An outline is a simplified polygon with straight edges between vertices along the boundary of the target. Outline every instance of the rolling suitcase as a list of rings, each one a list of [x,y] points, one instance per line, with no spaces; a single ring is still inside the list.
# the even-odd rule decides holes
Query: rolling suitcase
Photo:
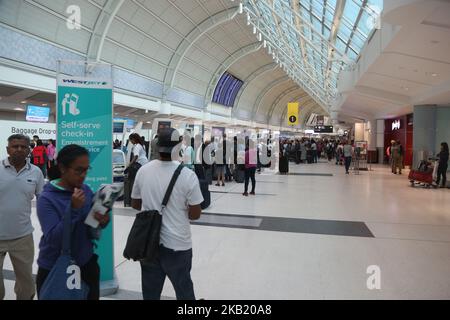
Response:
[[[234,170],[233,174],[234,180],[238,183],[244,183],[245,177],[245,171],[239,168],[238,168]]]
[[[281,174],[285,174],[289,172],[289,162],[287,157],[285,156],[284,156],[280,158],[279,169],[279,171]]]
[[[312,164],[314,159],[313,158],[313,154],[311,150],[308,150],[307,153],[307,162],[308,164]]]

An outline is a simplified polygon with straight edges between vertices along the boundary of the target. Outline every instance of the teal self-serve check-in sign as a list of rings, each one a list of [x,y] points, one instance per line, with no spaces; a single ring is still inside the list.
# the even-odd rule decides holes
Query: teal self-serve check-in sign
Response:
[[[102,184],[111,184],[113,179],[112,174],[112,94],[112,84],[110,80],[106,81],[58,75],[57,101],[57,150],[62,149],[65,145],[75,144],[85,147],[90,152],[90,164],[92,168],[89,172],[85,182],[95,193]],[[114,279],[113,234],[112,218],[111,223],[102,232],[102,236],[98,244],[97,252],[99,256],[99,262],[101,270],[101,281]]]

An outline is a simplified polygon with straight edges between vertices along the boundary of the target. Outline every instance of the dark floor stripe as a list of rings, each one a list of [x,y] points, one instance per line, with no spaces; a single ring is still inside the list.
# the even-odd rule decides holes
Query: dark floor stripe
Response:
[[[220,191],[216,191],[210,190],[211,193],[229,194],[235,194],[242,195],[243,192],[236,192]],[[277,196],[277,194],[265,193],[258,193],[257,191],[256,195],[259,196],[257,195],[264,196],[262,195],[267,196]]]
[[[209,226],[269,231],[316,234],[343,236],[375,238],[373,234],[364,222],[348,221],[323,220],[275,217],[248,215],[203,212],[201,218],[190,223],[194,225],[202,225]],[[116,208],[113,214],[124,216],[135,217],[137,211],[128,209],[122,209]]]
[[[215,223],[197,221],[191,223],[193,224],[221,227],[225,227],[248,229],[283,232],[302,233],[343,236],[362,237],[368,237],[373,238],[374,236],[370,230],[364,222],[346,221],[323,220],[290,218],[241,215],[223,214],[204,212],[202,216],[217,216],[241,218],[249,219],[262,220],[258,227],[254,226],[257,224],[249,225],[250,224],[236,226],[235,223],[220,223],[218,218]]]
[[[334,176],[333,174],[325,173],[290,173],[287,175],[298,176],[317,176],[330,177]]]
[[[284,184],[287,182],[275,181],[266,181],[256,180],[257,183],[273,183]]]

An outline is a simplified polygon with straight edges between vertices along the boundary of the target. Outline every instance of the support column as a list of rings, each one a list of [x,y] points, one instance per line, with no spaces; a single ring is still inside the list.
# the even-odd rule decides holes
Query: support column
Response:
[[[384,162],[384,156],[385,152],[384,147],[384,142],[385,120],[381,119],[377,119],[376,122],[376,133],[376,148],[378,151],[378,163],[383,164]]]
[[[374,119],[372,119],[368,121],[369,137],[369,143],[368,150],[371,151],[375,151],[377,148],[377,121]]]
[[[413,141],[413,168],[417,167],[421,160],[425,160],[432,156],[436,153],[436,131],[437,127],[436,110],[436,106],[431,106],[414,106],[414,118]]]

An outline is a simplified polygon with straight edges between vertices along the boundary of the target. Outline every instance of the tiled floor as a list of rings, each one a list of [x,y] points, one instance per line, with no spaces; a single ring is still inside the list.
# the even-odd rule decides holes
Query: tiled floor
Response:
[[[291,172],[302,174],[285,176],[266,174],[257,175],[257,196],[242,197],[243,184],[229,183],[224,187],[213,186],[212,204],[206,211],[215,214],[203,216],[210,225],[192,225],[194,253],[192,275],[197,297],[208,299],[397,299],[450,299],[450,190],[410,188],[406,174],[399,176],[392,175],[386,167],[374,166],[372,171],[346,175],[343,167],[325,163],[310,165],[291,165]],[[120,288],[118,293],[106,299],[140,299],[140,271],[139,264],[125,260],[122,255],[127,235],[133,221],[133,210],[117,209],[115,219],[115,258],[116,272]],[[304,227],[303,220],[314,221],[320,230],[323,224],[338,226],[341,222],[358,222],[367,227],[374,237],[309,233]],[[264,220],[282,224],[291,221],[300,226],[300,231],[285,232],[277,229],[246,229],[239,225],[261,226]],[[381,273],[381,290],[367,289],[367,268],[372,265],[379,265]],[[170,282],[166,281],[163,293],[164,299],[172,299],[175,295]],[[6,280],[7,299],[13,299],[13,281]],[[36,244],[40,236],[40,231],[34,214]],[[8,258],[3,268],[12,270]]]

